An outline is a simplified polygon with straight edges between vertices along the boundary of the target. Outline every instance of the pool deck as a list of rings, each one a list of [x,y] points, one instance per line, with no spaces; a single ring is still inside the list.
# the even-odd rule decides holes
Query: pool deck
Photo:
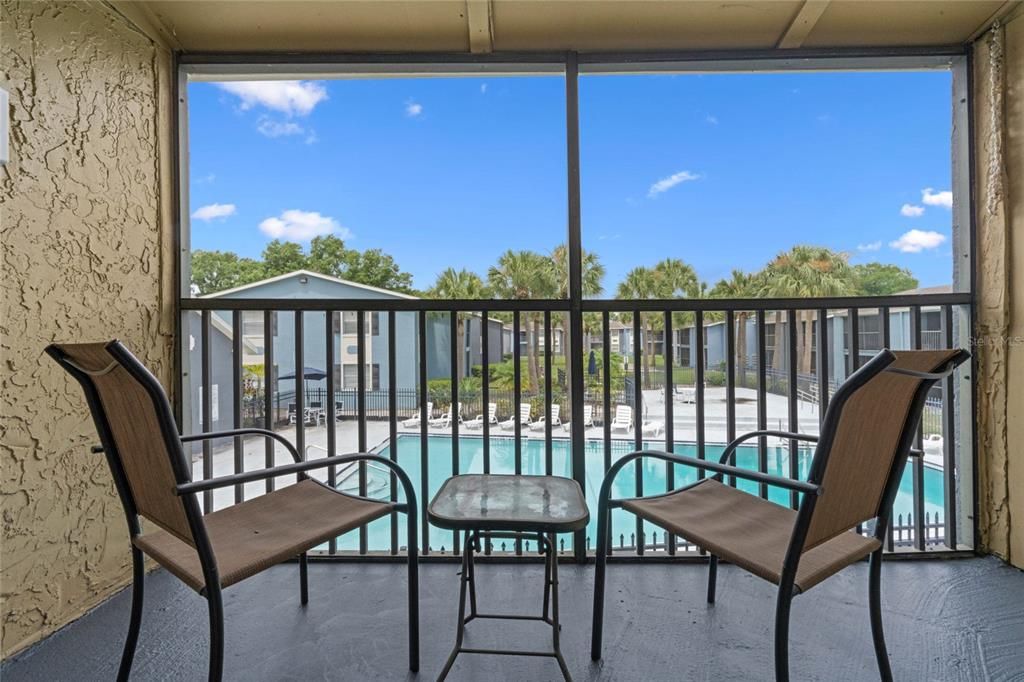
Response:
[[[723,444],[727,442],[727,403],[725,387],[708,387],[705,392],[705,442]],[[641,421],[656,428],[645,429],[644,440],[653,441],[664,439],[665,407],[663,390],[644,391],[645,415]],[[737,388],[735,410],[736,434],[757,429],[757,392],[751,389]],[[680,442],[694,442],[696,438],[696,404],[683,402],[677,396],[673,403],[674,439]],[[326,456],[328,425],[320,424],[315,426],[307,425],[304,429],[307,459],[318,459]],[[358,451],[358,428],[354,418],[335,422],[336,446],[338,454]],[[767,394],[767,423],[769,428],[788,430],[788,399],[782,396]],[[229,439],[215,444],[213,451],[213,475],[218,476],[234,473],[233,445]],[[264,438],[246,438],[244,442],[245,471],[265,467]],[[818,434],[818,406],[801,400],[798,404],[800,433]],[[388,440],[389,426],[387,421],[368,421],[366,427],[368,448],[373,449]],[[215,493],[215,507],[233,501],[233,491],[225,490]],[[586,428],[587,440],[602,440],[604,436],[603,426]],[[491,425],[490,437],[511,437],[514,432]],[[521,436],[526,439],[543,439],[545,433],[524,428]],[[569,438],[568,425],[553,428],[553,438]],[[632,442],[634,431],[615,431],[613,438]],[[451,429],[429,426],[428,434],[441,436],[451,434]],[[295,442],[295,426],[278,430],[286,439]],[[288,463],[290,459],[282,447],[277,447],[277,464]],[[263,483],[251,483],[246,496],[263,491]],[[399,424],[399,433],[420,434],[420,427],[404,428]],[[202,478],[202,460],[194,461],[194,476]],[[470,430],[463,428],[459,435],[481,435],[481,429]],[[463,414],[464,419],[472,419],[476,414]]]

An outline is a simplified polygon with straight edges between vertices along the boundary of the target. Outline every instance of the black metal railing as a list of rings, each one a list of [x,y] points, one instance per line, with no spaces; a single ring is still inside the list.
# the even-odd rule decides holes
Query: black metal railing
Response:
[[[652,447],[712,458],[740,432],[777,427],[791,431],[816,431],[832,392],[874,346],[889,348],[894,320],[911,320],[904,335],[912,348],[947,346],[970,335],[970,299],[968,293],[875,298],[708,300],[584,300],[578,309],[561,300],[438,301],[415,299],[182,299],[183,329],[194,340],[182,361],[182,419],[193,433],[254,424],[286,432],[301,452],[379,451],[406,468],[418,483],[422,513],[442,478],[464,472],[555,473],[573,476],[591,497],[615,458],[632,450]],[[970,493],[959,486],[959,462],[968,462],[971,434],[960,432],[959,410],[970,409],[970,371],[944,381],[929,399],[918,442],[926,456],[914,459],[889,532],[888,549],[959,549],[957,528]],[[612,523],[614,554],[677,554],[698,551],[692,544],[621,512]],[[238,438],[194,452],[196,477],[242,471],[259,447],[264,465],[274,462],[275,449]],[[323,548],[326,554],[400,554],[400,518],[394,516],[359,529],[356,539],[334,539]],[[638,463],[624,472],[618,496],[662,493],[703,475],[674,465]],[[744,451],[744,466],[795,477],[803,475],[811,454],[790,441],[775,444],[762,437]],[[362,466],[356,472],[327,470],[326,483],[360,494],[400,499],[393,477]],[[695,328],[698,339],[713,325],[722,336],[708,342],[704,360],[677,368],[677,343],[647,343],[648,339],[677,339],[672,330]],[[573,315],[591,315],[600,320],[592,359],[585,343],[552,343],[553,331],[570,329]],[[422,554],[459,553],[459,537],[422,523]],[[630,324],[634,341],[626,354],[609,353],[612,315]],[[206,511],[274,489],[274,480],[257,489],[236,487],[232,500],[204,496]],[[561,541],[578,560],[588,554],[594,528]],[[921,330],[922,309],[939,312],[941,344]],[[756,484],[749,492],[795,507],[799,498]],[[359,312],[356,335],[342,334],[336,318],[344,311]],[[251,351],[241,333],[262,320],[263,335]],[[366,312],[385,315],[373,337],[367,334]],[[878,331],[877,344],[858,330],[868,316]],[[495,348],[496,336],[518,339],[523,332],[528,342]],[[495,312],[508,317],[508,332],[488,322]],[[345,367],[355,364],[356,387],[351,389]],[[527,549],[516,541],[505,549],[520,556]],[[557,405],[559,420],[546,419]]]

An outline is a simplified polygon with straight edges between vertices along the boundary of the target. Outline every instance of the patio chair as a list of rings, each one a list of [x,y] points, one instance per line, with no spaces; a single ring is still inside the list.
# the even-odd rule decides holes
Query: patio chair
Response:
[[[453,419],[457,418],[461,425],[462,421],[462,417],[461,413],[462,409],[462,402],[457,402],[457,417],[453,412],[452,406],[450,404],[448,411],[440,417],[435,419],[429,419],[428,424],[429,426],[441,428],[447,428],[451,426]]]
[[[418,410],[413,416],[403,421],[401,425],[405,428],[416,428],[420,426],[421,422],[421,416]],[[433,413],[433,402],[426,402],[426,414],[429,421]]]
[[[526,403],[520,405],[519,423],[522,425],[530,425],[530,417],[532,409],[530,404]],[[512,430],[515,428],[516,418],[511,416],[510,418],[499,423],[500,427],[504,430]]]
[[[560,404],[556,403],[551,405],[549,409],[550,415],[550,419],[552,428],[561,424],[560,415]],[[542,416],[535,421],[528,424],[528,428],[533,431],[541,431],[545,429],[545,418]]]
[[[414,488],[405,472],[387,458],[361,453],[304,461],[291,443],[276,432],[253,428],[180,436],[166,394],[155,377],[117,340],[108,343],[54,344],[45,350],[81,385],[102,445],[92,449],[104,453],[126,516],[133,563],[133,594],[129,627],[119,667],[118,680],[129,679],[142,616],[145,568],[144,553],[208,600],[210,630],[209,680],[222,680],[224,649],[223,589],[293,557],[299,559],[300,603],[308,604],[306,552],[332,538],[396,511],[408,514],[408,563],[409,665],[412,672],[419,668],[417,536],[417,511]],[[292,456],[294,463],[193,482],[184,449],[185,443],[253,434],[278,441]],[[407,502],[377,501],[344,494],[306,476],[307,471],[364,460],[388,467],[402,483]],[[294,484],[205,515],[200,511],[199,494],[293,473],[298,479]],[[148,521],[144,531],[139,517]]]
[[[583,406],[582,422],[584,427],[586,428],[594,426],[593,417],[593,405],[587,404]],[[563,422],[563,429],[567,432],[571,431],[571,426],[569,422]]]
[[[463,425],[468,429],[475,429],[482,428],[485,418],[484,414],[481,413],[473,419],[464,422]],[[497,424],[498,422],[496,415],[497,409],[497,403],[489,403],[486,418],[488,424]]]
[[[647,436],[656,437],[660,435],[664,429],[664,421],[660,420],[651,420],[649,421],[644,421],[641,427],[641,431],[642,435]]]
[[[855,372],[833,393],[818,436],[766,430],[747,433],[728,444],[718,463],[656,451],[635,452],[620,458],[608,471],[599,493],[598,538],[591,655],[595,661],[601,658],[606,564],[609,547],[610,510],[618,506],[710,552],[707,602],[715,602],[717,564],[719,557],[777,585],[774,656],[776,681],[789,680],[788,635],[791,600],[850,564],[869,557],[869,612],[875,652],[881,680],[892,679],[882,628],[880,593],[883,541],[907,457],[921,454],[912,448],[929,389],[969,357],[964,350],[882,351]],[[733,467],[737,447],[745,441],[763,435],[817,443],[806,482]],[[615,475],[628,463],[642,457],[651,457],[712,472],[712,476],[665,494],[641,498],[610,500]],[[800,506],[796,511],[737,489],[722,479],[726,475],[801,492]],[[863,523],[867,536],[855,530]]]
[[[633,416],[632,407],[628,405],[617,405],[615,415],[611,423],[610,427],[612,431],[630,431],[633,427]]]

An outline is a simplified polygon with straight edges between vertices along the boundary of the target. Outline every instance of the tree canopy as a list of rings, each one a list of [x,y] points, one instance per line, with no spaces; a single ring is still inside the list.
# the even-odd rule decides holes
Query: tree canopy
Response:
[[[296,242],[273,240],[266,245],[259,260],[240,257],[232,252],[196,250],[192,252],[192,284],[197,294],[209,294],[302,269],[363,284],[405,293],[413,293],[412,275],[401,270],[394,258],[378,249],[362,251],[346,247],[343,240],[333,235],[314,237],[307,254]]]

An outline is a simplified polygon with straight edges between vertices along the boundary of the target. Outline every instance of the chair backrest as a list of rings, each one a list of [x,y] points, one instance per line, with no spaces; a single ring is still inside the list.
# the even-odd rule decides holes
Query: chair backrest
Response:
[[[492,421],[495,419],[497,411],[497,403],[488,403],[488,420]]]
[[[583,406],[583,411],[582,415],[585,422],[591,420],[593,413],[593,406],[588,404]]]
[[[953,350],[882,351],[837,389],[825,417],[809,478],[822,487],[815,502],[803,546],[806,551],[866,521],[887,514],[887,491],[895,491],[920,420],[925,398],[935,380],[901,373],[901,370],[928,373],[943,371],[962,362],[968,357],[965,351]]]
[[[615,422],[626,423],[630,422],[632,418],[632,408],[627,405],[618,405],[616,408],[616,412],[614,420]]]
[[[426,405],[426,412],[428,419],[432,417],[433,413],[433,403],[429,401],[428,401]]]
[[[128,490],[119,490],[126,507],[195,547],[184,499],[174,494],[175,485],[190,481],[190,474],[167,397],[156,378],[117,340],[106,343],[56,344],[47,347],[46,352],[77,380],[84,390],[96,427],[116,481],[123,481]]]
[[[560,415],[560,404],[555,403],[550,406],[550,421],[554,422],[559,419]]]
[[[525,403],[527,404],[521,404],[520,409],[520,422],[529,422],[532,409],[531,404]]]

